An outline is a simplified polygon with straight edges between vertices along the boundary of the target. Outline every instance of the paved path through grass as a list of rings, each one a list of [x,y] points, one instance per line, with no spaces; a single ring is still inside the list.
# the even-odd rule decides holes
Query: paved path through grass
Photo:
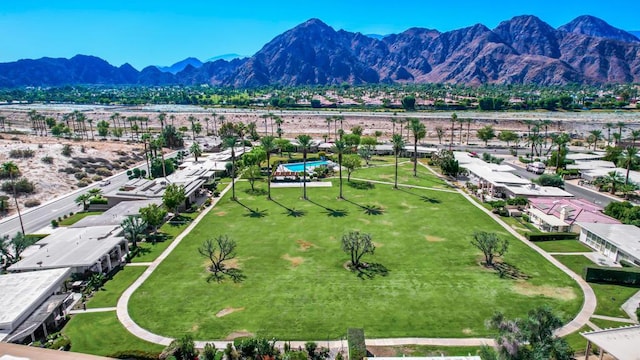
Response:
[[[130,287],[125,290],[118,302],[116,310],[118,318],[125,328],[134,335],[144,340],[167,346],[174,339],[153,333],[141,327],[133,321],[128,311],[128,303],[133,294],[151,275],[159,265],[180,243],[183,239],[204,217],[231,188],[230,183],[213,202],[210,206],[205,209],[171,244],[147,269]],[[556,336],[564,336],[577,331],[588,323],[596,308],[596,297],[590,286],[579,276],[543,250],[528,241],[495,215],[477,203],[467,194],[461,190],[448,190],[404,185],[402,186],[437,191],[450,192],[458,192],[471,203],[485,212],[514,236],[523,242],[550,262],[567,274],[578,283],[584,294],[584,303],[579,313],[573,320],[556,331]],[[370,346],[426,345],[441,346],[477,346],[494,344],[493,339],[483,338],[392,338],[388,339],[367,339],[366,344]],[[345,344],[344,340],[326,341],[319,340],[315,342],[331,348],[343,348]],[[203,348],[206,343],[212,343],[218,348],[225,348],[227,344],[234,341],[196,341],[196,347]],[[304,347],[306,341],[290,341],[286,343],[293,347]],[[363,180],[377,183],[394,185],[391,183],[368,180]],[[438,176],[430,167],[420,164]],[[278,342],[277,346],[283,347],[285,342]]]
[[[598,319],[613,321],[625,323],[635,324],[635,321],[631,319],[615,317],[606,316],[600,315],[595,315],[595,314],[591,317]]]
[[[75,314],[90,313],[103,312],[107,312],[116,311],[116,307],[109,307],[107,308],[94,308],[86,309],[72,310],[68,313],[71,314]]]

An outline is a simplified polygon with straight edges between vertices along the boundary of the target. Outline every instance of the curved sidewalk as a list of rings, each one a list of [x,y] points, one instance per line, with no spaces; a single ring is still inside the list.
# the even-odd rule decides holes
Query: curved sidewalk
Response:
[[[142,340],[166,346],[170,344],[173,338],[167,337],[152,333],[138,325],[131,317],[128,311],[128,303],[133,294],[151,275],[159,265],[179,244],[208,213],[221,200],[231,187],[231,182],[211,204],[195,219],[145,271],[131,286],[126,289],[118,301],[116,311],[118,319],[129,332]],[[501,220],[489,211],[478,204],[465,193],[459,189],[457,191],[473,204],[487,213],[512,234],[536,251],[575,280],[583,290],[585,299],[582,309],[576,317],[569,323],[557,330],[556,334],[561,337],[576,331],[586,324],[595,310],[596,302],[595,294],[584,280],[543,250],[530,243]],[[495,340],[487,338],[390,338],[386,339],[367,339],[366,344],[370,346],[426,345],[439,346],[470,346],[493,345]],[[347,343],[343,340],[335,340],[331,341],[319,340],[315,343],[334,349],[344,348]],[[196,347],[203,348],[206,343],[212,343],[218,348],[223,348],[234,341],[222,340],[213,340],[209,341],[196,341]],[[285,343],[294,347],[304,347],[306,341],[279,341],[276,346],[283,347]],[[433,170],[422,164],[431,171]],[[432,190],[443,190],[439,189],[428,189]]]

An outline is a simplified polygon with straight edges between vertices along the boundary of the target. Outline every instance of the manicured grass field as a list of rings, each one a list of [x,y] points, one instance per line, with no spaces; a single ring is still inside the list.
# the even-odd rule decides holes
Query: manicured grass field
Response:
[[[597,305],[595,314],[608,316],[628,318],[626,313],[620,308],[622,304],[637,292],[640,291],[640,287],[608,284],[593,283],[589,283],[593,290],[597,298]],[[582,276],[584,267],[589,266],[596,266],[593,262],[584,256],[580,255],[558,255],[554,257],[578,274]]]
[[[592,250],[577,240],[557,240],[555,241],[544,241],[536,242],[535,244],[544,250],[548,252],[592,252]]]
[[[397,357],[423,357],[446,356],[460,356],[477,355],[481,348],[479,347],[462,346],[458,347],[450,346],[451,347],[437,346],[413,345],[407,345],[405,346],[371,347],[369,346],[366,348],[378,357],[390,356]]]
[[[417,168],[418,177],[413,177],[413,163],[403,159],[404,160],[400,165],[398,169],[398,183],[400,184],[421,186],[442,189],[451,189],[451,187],[443,180],[433,175],[431,172],[420,165]],[[395,178],[395,167],[392,163],[387,165],[361,168],[354,171],[351,176],[355,178],[361,178],[378,181],[393,183]],[[343,171],[343,175],[346,180],[346,175]]]
[[[88,216],[90,216],[99,215],[103,213],[103,211],[88,211],[86,212],[79,212],[66,218],[59,222],[59,226],[70,226],[74,224],[84,218]]]
[[[127,351],[136,350],[160,353],[164,347],[141,340],[128,332],[120,323],[117,318],[115,311],[111,312],[89,313],[74,315],[64,328],[62,332],[69,336],[72,342],[71,347],[71,351],[91,354],[103,356],[108,356],[116,353],[120,351]]]
[[[137,256],[133,257],[132,262],[150,262],[155,260],[185,228],[189,226],[190,222],[186,222],[179,225],[167,223],[163,224],[158,230],[159,234],[163,234],[167,237],[162,241],[157,242],[154,244],[150,242],[142,242],[138,244],[139,248]],[[197,211],[193,213],[185,213],[179,215],[182,217],[191,220],[196,218],[199,214]]]
[[[587,341],[580,333],[585,332],[592,331],[592,329],[585,325],[577,331],[566,336],[564,338],[576,353],[582,352],[584,355],[584,350],[586,349],[586,345]]]
[[[155,333],[176,337],[189,333],[199,340],[223,339],[248,333],[271,338],[299,340],[339,339],[349,327],[364,327],[368,337],[472,337],[490,335],[483,322],[496,311],[503,311],[509,317],[523,317],[530,309],[544,304],[551,306],[567,321],[576,314],[582,302],[582,293],[571,279],[515,238],[457,193],[412,189],[393,190],[390,185],[375,184],[373,188],[359,189],[344,185],[345,200],[337,200],[338,188],[334,178],[332,188],[308,188],[309,201],[301,201],[302,189],[273,189],[274,202],[245,193],[249,186],[245,181],[237,184],[238,203],[231,201],[229,192],[221,201],[183,241],[133,296],[128,308],[134,320],[143,327]],[[207,262],[197,251],[203,240],[226,233],[238,243],[236,264],[247,277],[242,283],[208,281]],[[494,232],[512,241],[505,261],[515,266],[530,279],[526,280],[501,279],[495,272],[480,267],[481,253],[469,244],[473,233],[479,230]],[[370,233],[377,247],[375,255],[364,260],[381,264],[389,270],[388,276],[362,279],[344,268],[349,256],[341,251],[340,237],[352,229]],[[415,182],[422,186],[444,186],[441,181],[421,169],[421,175]],[[380,206],[383,214],[367,215],[365,206]],[[234,311],[222,317],[215,316],[222,310]],[[385,171],[393,174],[393,167],[384,167]]]
[[[143,266],[126,266],[105,283],[104,288],[94,293],[87,303],[87,308],[92,308],[115,307],[120,296],[147,268]]]

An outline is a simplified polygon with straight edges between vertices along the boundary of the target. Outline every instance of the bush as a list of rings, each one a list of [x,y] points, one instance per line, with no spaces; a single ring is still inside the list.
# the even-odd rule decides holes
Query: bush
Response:
[[[542,186],[550,186],[554,187],[563,188],[564,186],[564,180],[558,175],[543,174],[533,181],[535,182]]]
[[[546,233],[528,233],[525,235],[528,240],[534,242],[544,241],[565,240],[577,240],[579,234],[571,232],[550,232]]]
[[[97,204],[104,205],[108,204],[108,200],[107,198],[99,197],[100,198],[93,197],[95,198],[90,199],[89,203],[92,204]]]
[[[83,179],[83,178],[87,177],[87,173],[83,172],[76,172],[75,174],[74,172],[74,177],[79,180]]]
[[[35,192],[35,187],[33,183],[29,181],[25,178],[19,178],[15,183],[16,192],[19,194],[25,193],[26,194],[30,194]],[[7,181],[2,184],[1,188],[3,192],[9,193],[13,193],[13,184],[9,181]]]
[[[366,357],[367,354],[365,340],[364,330],[360,328],[351,328],[347,330],[347,337],[349,353],[349,360],[361,360]]]
[[[522,156],[519,156],[519,161],[524,164],[528,164],[532,162],[531,160],[523,158]]]
[[[96,174],[97,174],[104,177],[113,175],[112,171],[108,169],[105,167],[100,167],[96,169],[95,170]]]
[[[637,266],[632,263],[628,261],[623,259],[624,260],[620,260],[620,265],[623,267],[631,268],[635,268]]]
[[[34,199],[29,199],[31,200],[28,200],[24,203],[25,207],[29,208],[38,206],[42,203],[38,200]]]
[[[76,186],[80,188],[86,187],[90,184],[84,180],[82,180],[78,182],[77,181]]]
[[[161,353],[145,351],[137,350],[129,350],[127,351],[121,351],[113,353],[108,355],[108,357],[113,358],[120,359],[143,360],[157,360]]]
[[[62,152],[61,152],[63,156],[70,157],[73,152],[73,149],[71,145],[67,144],[66,143],[63,147]]]
[[[46,164],[53,164],[54,161],[52,157],[48,156],[44,156],[46,157],[41,158],[41,162],[45,163]]]
[[[51,220],[51,227],[53,228],[57,228],[59,226],[59,222],[58,221],[54,219],[55,220]]]
[[[91,177],[91,179],[94,183],[95,182],[103,180],[103,177],[98,175],[95,175]]]
[[[9,152],[9,157],[12,158],[29,158],[33,157],[35,153],[33,150],[29,149],[14,149]]]
[[[587,282],[606,283],[625,285],[640,285],[640,269],[634,268],[610,268],[590,267],[586,267],[586,269],[584,277]]]

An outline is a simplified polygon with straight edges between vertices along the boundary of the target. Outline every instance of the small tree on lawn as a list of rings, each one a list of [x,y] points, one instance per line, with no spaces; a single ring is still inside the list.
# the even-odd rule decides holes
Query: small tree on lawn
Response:
[[[348,177],[348,182],[350,182],[350,177],[353,171],[361,167],[362,167],[361,159],[360,156],[353,154],[349,155],[345,155],[342,161],[342,166],[343,166],[347,169]]]
[[[156,204],[150,204],[150,205],[139,210],[141,218],[150,226],[153,228],[154,240],[157,233],[158,227],[162,224],[164,220],[167,215],[167,210],[163,207]]]
[[[163,203],[166,208],[171,210],[177,216],[179,213],[178,209],[180,205],[184,203],[186,199],[186,195],[184,186],[175,184],[169,184],[166,188],[162,198]]]
[[[357,231],[350,231],[350,232],[342,236],[342,250],[351,256],[350,267],[353,269],[358,269],[364,266],[360,259],[365,255],[369,254],[373,255],[375,250],[375,246],[372,241],[371,235]]]
[[[246,169],[244,173],[244,177],[249,181],[251,187],[251,191],[254,192],[255,190],[254,186],[256,181],[257,180],[261,178],[261,171],[259,166],[257,165],[251,165]]]
[[[482,251],[485,257],[485,266],[490,267],[494,266],[494,259],[495,257],[504,255],[508,249],[508,240],[504,239],[500,239],[495,233],[490,233],[482,231],[480,232],[474,232],[473,239],[470,243]]]
[[[121,224],[125,237],[132,243],[132,247],[136,248],[141,236],[147,228],[147,224],[141,217],[137,216],[129,216],[124,219]]]
[[[219,237],[206,239],[198,250],[201,255],[209,259],[211,262],[207,269],[212,273],[212,277],[218,281],[222,280],[224,274],[229,274],[228,270],[225,267],[224,262],[232,259],[236,257],[236,252],[235,250],[237,245],[235,241],[230,239],[227,235],[220,235]]]

